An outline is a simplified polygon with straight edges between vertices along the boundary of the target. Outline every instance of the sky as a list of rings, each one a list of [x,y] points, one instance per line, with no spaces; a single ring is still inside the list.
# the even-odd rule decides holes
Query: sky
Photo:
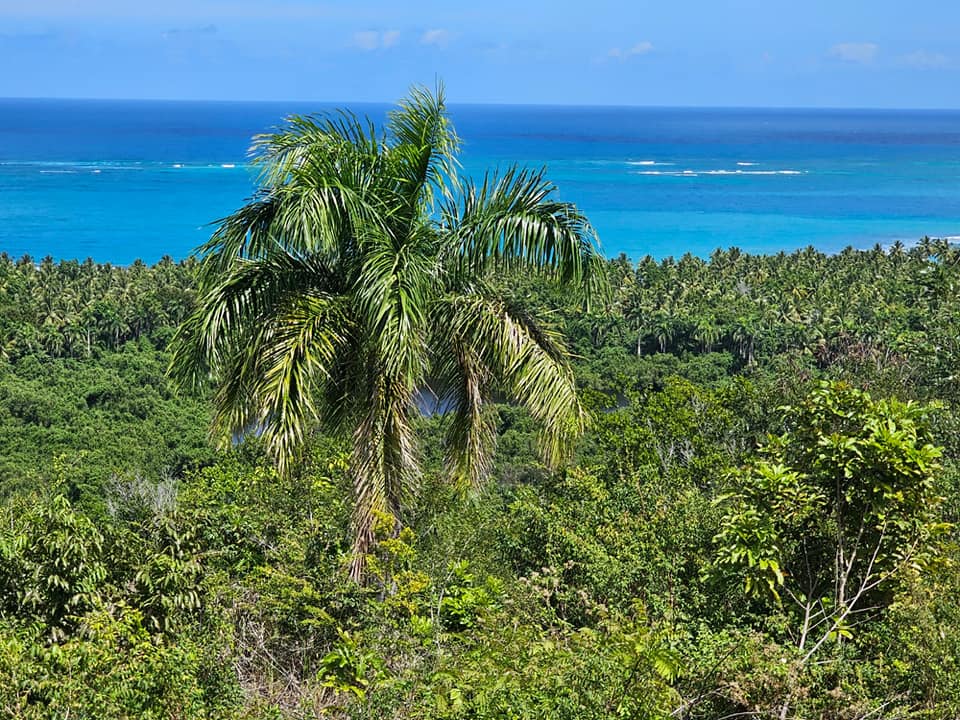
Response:
[[[283,0],[0,0],[0,97],[37,97],[241,100],[394,101],[413,83],[431,84],[442,78],[451,103],[693,106],[960,108],[960,3],[950,0],[576,0],[473,0],[383,0],[347,2]]]

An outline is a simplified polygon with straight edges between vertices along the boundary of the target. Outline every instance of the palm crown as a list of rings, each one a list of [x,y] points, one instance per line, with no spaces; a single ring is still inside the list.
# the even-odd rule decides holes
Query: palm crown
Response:
[[[495,431],[487,401],[497,392],[525,405],[541,425],[545,460],[556,463],[584,422],[561,338],[494,289],[492,279],[498,271],[530,270],[544,273],[590,297],[603,290],[603,266],[589,222],[571,205],[552,198],[554,188],[540,172],[512,169],[476,184],[457,178],[458,139],[446,112],[442,93],[416,88],[389,116],[383,130],[346,112],[323,117],[291,117],[277,132],[256,137],[251,151],[260,170],[260,188],[245,206],[220,222],[210,241],[201,247],[200,296],[197,309],[175,338],[171,374],[184,385],[212,380],[216,388],[214,430],[227,441],[253,429],[261,434],[283,473],[290,470],[307,434],[316,426],[352,434],[351,471],[355,486],[355,576],[360,573],[377,511],[399,517],[406,494],[416,486],[419,469],[414,423],[419,393],[429,388],[445,412],[447,465],[454,478],[478,484],[489,471]]]

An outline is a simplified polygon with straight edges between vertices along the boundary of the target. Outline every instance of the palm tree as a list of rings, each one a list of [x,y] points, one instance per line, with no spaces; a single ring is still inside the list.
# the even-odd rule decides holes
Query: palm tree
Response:
[[[660,309],[655,312],[651,320],[650,330],[658,346],[660,353],[666,353],[668,345],[675,339],[676,335],[677,325],[676,318],[670,309]]]
[[[201,247],[199,306],[175,337],[171,373],[182,385],[212,381],[216,387],[214,431],[226,442],[244,432],[260,432],[282,472],[290,472],[308,434],[315,426],[351,435],[355,541],[351,575],[359,580],[378,513],[398,518],[420,475],[414,427],[418,398],[427,389],[445,410],[447,465],[452,478],[477,485],[489,473],[495,430],[489,399],[502,393],[525,405],[540,423],[545,461],[558,463],[585,422],[561,338],[495,288],[497,274],[538,272],[578,291],[586,301],[605,290],[603,262],[590,224],[572,205],[553,199],[554,186],[539,172],[516,169],[486,176],[479,185],[457,178],[459,140],[446,113],[443,92],[415,88],[388,117],[383,131],[345,111],[322,117],[291,117],[277,132],[256,137],[251,151],[260,170],[260,189],[246,205],[220,222],[210,241]]]
[[[759,334],[758,325],[755,316],[741,316],[736,319],[732,332],[731,337],[737,348],[738,353],[741,359],[745,360],[748,366],[753,366],[754,362],[755,343]]]
[[[718,342],[721,334],[720,329],[715,322],[714,318],[708,316],[704,316],[695,321],[693,329],[693,338],[699,343],[701,352],[710,352],[714,344]]]

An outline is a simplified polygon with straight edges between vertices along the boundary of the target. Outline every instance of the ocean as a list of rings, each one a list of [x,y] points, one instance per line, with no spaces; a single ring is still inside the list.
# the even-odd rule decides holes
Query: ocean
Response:
[[[679,256],[688,252],[705,257],[715,248],[737,247],[750,252],[779,252],[811,245],[826,252],[935,237],[960,236],[960,111],[939,111],[627,108],[619,107],[469,106],[451,106],[451,115],[463,142],[463,170],[472,176],[514,164],[547,168],[561,198],[577,203],[594,224],[607,256]],[[73,258],[125,264],[139,258],[151,263],[166,255],[182,259],[210,236],[212,223],[241,205],[254,188],[246,153],[252,135],[277,125],[286,114],[320,112],[331,108],[320,103],[227,103],[0,99],[0,250],[14,256]],[[350,109],[380,121],[387,105],[353,104]]]

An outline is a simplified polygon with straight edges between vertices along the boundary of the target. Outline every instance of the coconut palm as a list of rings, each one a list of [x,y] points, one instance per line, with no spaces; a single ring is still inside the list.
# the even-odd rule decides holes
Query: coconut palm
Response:
[[[309,433],[318,427],[351,435],[355,544],[351,573],[359,579],[378,515],[399,516],[418,480],[419,468],[414,422],[423,396],[436,397],[445,414],[448,468],[452,478],[477,485],[489,473],[495,428],[488,401],[502,394],[524,404],[540,423],[545,460],[557,463],[585,422],[561,338],[495,288],[498,275],[515,272],[544,274],[590,298],[603,290],[603,265],[590,224],[573,206],[553,198],[554,187],[540,172],[512,168],[476,184],[458,179],[458,139],[446,112],[442,90],[414,89],[389,116],[383,130],[344,111],[324,117],[292,117],[274,133],[256,137],[251,151],[260,171],[260,189],[247,204],[221,222],[209,242],[201,247],[199,307],[175,337],[171,373],[180,383],[212,381],[216,388],[214,429],[225,442],[247,431],[260,433],[282,472],[290,472]]]

